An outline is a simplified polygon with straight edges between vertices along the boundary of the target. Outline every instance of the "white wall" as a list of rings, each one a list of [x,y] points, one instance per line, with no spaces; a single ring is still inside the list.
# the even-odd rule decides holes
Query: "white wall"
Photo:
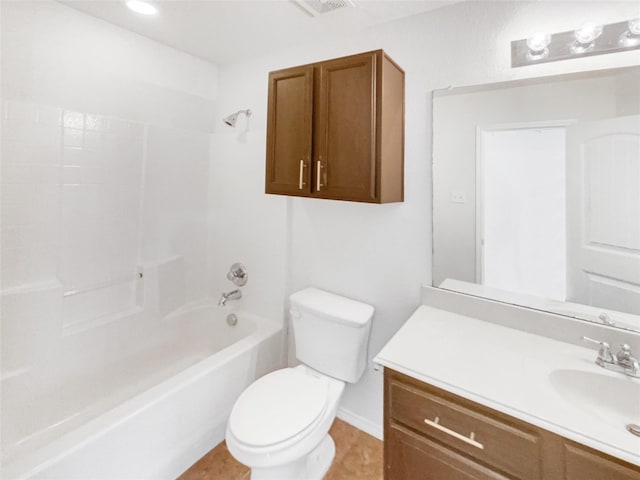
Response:
[[[238,120],[236,128],[232,129],[222,124],[221,118],[241,108],[253,106],[240,101],[234,106],[221,112],[219,123],[223,127],[223,132],[212,135],[212,159],[209,175],[210,208],[209,223],[212,234],[209,238],[209,289],[214,298],[238,287],[225,278],[229,268],[235,261],[245,265],[249,275],[247,284],[242,288],[243,296],[240,302],[232,301],[224,308],[231,310],[238,303],[244,309],[261,314],[274,321],[281,322],[285,319],[284,300],[287,289],[287,238],[288,220],[286,198],[264,195],[264,131],[246,131],[246,122],[243,116]]]
[[[42,103],[48,103],[140,121],[150,120],[185,127],[189,125],[201,130],[209,128],[212,119],[211,104],[199,100],[216,98],[217,92],[216,66],[52,1],[2,2],[2,96]]]
[[[244,252],[261,251],[255,262],[268,262],[273,279],[286,279],[284,294],[312,285],[370,303],[376,308],[368,356],[373,356],[406,319],[420,301],[420,283],[431,283],[431,100],[431,90],[452,85],[467,85],[638,63],[636,51],[514,69],[510,68],[510,40],[523,38],[538,30],[561,31],[574,28],[577,20],[593,16],[605,22],[630,18],[637,15],[633,3],[588,2],[468,2],[317,44],[302,43],[297,47],[259,57],[251,61],[221,67],[219,81],[221,111],[232,112],[240,108],[252,108],[252,142],[244,143],[230,136],[225,146],[226,189],[237,192],[263,186],[268,71],[382,47],[406,71],[405,202],[401,204],[373,205],[322,200],[272,197],[251,192],[255,214],[249,219],[240,216],[249,209],[229,199],[225,207],[229,218],[223,222],[227,245],[244,232],[254,237],[250,240],[242,239]],[[360,416],[372,431],[380,428],[382,420],[382,376],[369,368],[360,383],[347,387],[342,406]]]

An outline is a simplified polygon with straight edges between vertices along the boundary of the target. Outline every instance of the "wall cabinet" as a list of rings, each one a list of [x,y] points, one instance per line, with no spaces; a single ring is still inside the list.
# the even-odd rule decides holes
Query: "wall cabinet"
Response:
[[[266,168],[265,193],[376,203],[402,202],[404,192],[404,72],[381,50],[276,71],[269,73]]]
[[[385,368],[385,420],[384,439],[386,480],[580,480],[640,480],[640,468],[546,431],[522,421],[470,401],[391,370]]]

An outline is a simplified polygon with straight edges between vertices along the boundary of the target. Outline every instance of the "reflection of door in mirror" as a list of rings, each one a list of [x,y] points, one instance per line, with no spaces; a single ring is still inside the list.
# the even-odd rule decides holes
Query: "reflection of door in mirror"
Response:
[[[484,128],[478,132],[477,185],[477,257],[476,282],[488,287],[564,301],[566,296],[565,133],[564,127],[545,127],[520,126],[510,127]]]
[[[640,114],[622,117],[577,123],[567,128],[567,219],[569,223],[568,249],[567,253],[568,267],[567,300],[636,314],[640,313]]]
[[[433,93],[433,281],[435,286],[555,313],[640,331],[640,66],[441,90]]]

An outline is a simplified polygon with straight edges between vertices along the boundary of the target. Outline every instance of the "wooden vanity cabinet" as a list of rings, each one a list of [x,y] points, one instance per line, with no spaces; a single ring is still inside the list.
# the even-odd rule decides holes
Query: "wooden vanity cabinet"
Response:
[[[564,475],[562,480],[640,480],[640,467],[634,466],[613,457],[605,455],[600,452],[564,439],[563,441]]]
[[[381,50],[311,64],[272,72],[269,77],[265,192],[269,193],[374,203],[403,202],[404,166],[404,72]]]
[[[640,468],[576,443],[527,423],[391,370],[385,368],[385,409],[384,434],[385,480],[486,480],[640,480]]]

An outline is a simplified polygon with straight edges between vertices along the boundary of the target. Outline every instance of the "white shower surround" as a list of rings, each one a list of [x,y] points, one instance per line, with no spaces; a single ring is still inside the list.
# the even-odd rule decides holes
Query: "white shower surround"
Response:
[[[140,332],[129,332],[133,319],[110,324],[105,329],[92,331],[91,338],[85,338],[88,361],[98,345],[121,350],[124,358],[110,368],[87,371],[83,377],[72,374],[56,384],[58,388],[43,395],[33,392],[32,398],[20,396],[20,376],[2,380],[11,416],[4,417],[3,478],[92,479],[134,478],[139,479],[170,479],[176,477],[223,439],[228,416],[238,395],[256,378],[281,366],[282,328],[276,323],[242,311],[235,312],[239,319],[237,326],[229,326],[225,319],[230,310],[208,303],[194,304],[158,321],[158,328],[147,342],[140,343]],[[46,390],[46,384],[37,381],[29,388]]]
[[[226,417],[236,396],[257,377],[282,365],[282,283],[279,276],[239,251],[229,263],[219,250],[208,249],[218,233],[215,208],[229,210],[228,202],[211,191],[211,165],[217,161],[211,133],[216,115],[217,67],[54,2],[24,2],[1,2],[2,88],[2,353],[3,461],[1,478],[174,478],[223,438]],[[243,311],[261,312],[268,320],[240,313],[240,324],[230,333],[224,319],[228,310],[214,305],[221,291],[230,289],[225,274],[230,263],[241,260],[249,266],[252,279],[240,304]],[[100,264],[68,263],[87,246]],[[79,227],[109,234],[92,241],[79,237]],[[260,304],[263,296],[277,300],[278,311]],[[124,265],[127,271],[121,276],[104,271]],[[95,201],[94,190],[104,190],[106,202]],[[65,196],[72,189],[88,193],[82,196]],[[117,246],[127,237],[125,255]],[[121,231],[108,225],[112,220],[125,229]],[[126,124],[127,137],[118,134]]]

